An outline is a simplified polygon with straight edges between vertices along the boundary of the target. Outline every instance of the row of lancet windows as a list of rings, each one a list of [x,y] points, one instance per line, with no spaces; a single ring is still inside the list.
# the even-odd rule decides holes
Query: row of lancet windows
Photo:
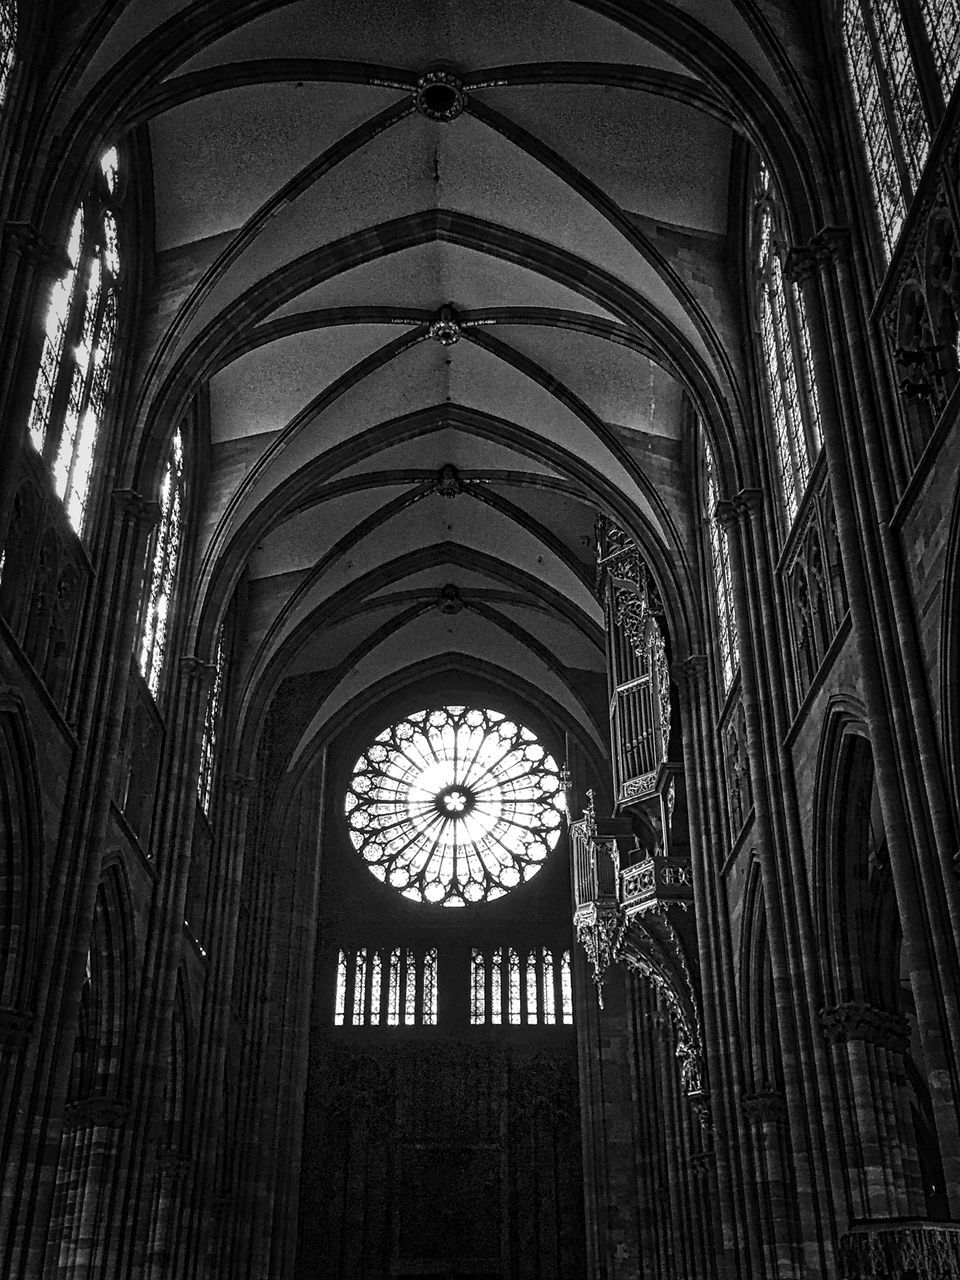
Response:
[[[379,949],[365,948],[339,952],[334,1020],[335,1026],[434,1026],[437,1022],[437,950],[432,948],[419,953],[409,948]]]
[[[539,948],[524,952],[511,948],[496,948],[489,951],[473,948],[471,960],[471,1025],[570,1025],[573,1021],[571,962],[569,950],[555,952],[548,948]]]

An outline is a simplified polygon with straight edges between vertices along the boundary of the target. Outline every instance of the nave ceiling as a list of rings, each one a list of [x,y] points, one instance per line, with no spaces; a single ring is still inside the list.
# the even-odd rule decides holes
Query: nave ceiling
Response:
[[[729,67],[769,113],[779,81],[770,24],[752,29],[734,0],[641,6],[630,21],[612,5],[494,0],[200,3],[136,0],[106,7],[98,47],[73,70],[90,129],[114,111],[113,129],[144,125],[152,168],[156,295],[132,410],[140,431],[128,475],[150,474],[183,408],[199,393],[211,444],[193,594],[192,644],[205,653],[234,586],[248,570],[248,624],[239,660],[244,715],[260,716],[284,677],[318,673],[318,703],[290,757],[294,766],[354,699],[409,670],[428,671],[460,655],[505,688],[521,683],[565,711],[604,749],[602,615],[593,591],[595,517],[603,510],[633,532],[658,571],[678,644],[692,646],[699,623],[693,599],[697,557],[683,486],[696,412],[719,440],[742,431],[741,379],[726,284],[734,250],[727,223],[738,171]],[[424,72],[444,72],[424,96]]]

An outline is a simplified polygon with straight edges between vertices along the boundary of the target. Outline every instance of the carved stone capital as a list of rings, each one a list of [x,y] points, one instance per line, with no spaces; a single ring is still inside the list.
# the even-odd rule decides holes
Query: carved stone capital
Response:
[[[875,1044],[890,1051],[904,1053],[909,1045],[909,1027],[901,1015],[880,1010],[866,1003],[850,1001],[820,1011],[821,1026],[828,1041],[835,1043],[858,1041]]]
[[[778,1090],[762,1089],[754,1093],[741,1095],[741,1108],[746,1119],[753,1125],[772,1124],[785,1124],[787,1117],[787,1109],[785,1097]]]
[[[758,488],[743,488],[733,498],[733,504],[737,511],[751,516],[762,511],[764,499],[763,491]]]
[[[158,523],[161,513],[159,502],[146,498],[136,490],[117,488],[112,491],[113,504],[120,515],[141,527],[151,528]]]
[[[735,500],[727,499],[719,499],[714,506],[714,516],[724,529],[729,529],[737,522],[740,510]]]
[[[713,1133],[713,1122],[711,1101],[709,1093],[704,1090],[689,1094],[689,1101],[703,1132]],[[712,1153],[701,1153],[705,1155],[712,1155]]]
[[[156,1157],[156,1164],[160,1171],[171,1181],[180,1181],[192,1167],[192,1160],[189,1155],[175,1148],[165,1147],[158,1151]]]
[[[709,671],[709,660],[706,654],[693,654],[674,662],[670,668],[671,679],[682,689],[693,689],[703,684]]]
[[[182,655],[179,659],[179,667],[187,681],[195,682],[202,687],[212,682],[216,674],[216,665],[205,661],[196,655]]]
[[[32,1032],[33,1026],[33,1015],[26,1011],[7,1008],[0,1008],[0,1051],[17,1052],[25,1046]]]
[[[228,792],[239,799],[252,797],[256,789],[256,778],[239,774],[233,773],[225,777],[224,784]]]
[[[785,277],[795,283],[802,284],[816,275],[819,264],[817,254],[809,242],[805,245],[794,246],[790,248],[783,262],[783,273]]]
[[[90,1097],[67,1105],[65,1112],[65,1128],[70,1129],[97,1127],[118,1127],[125,1121],[129,1113],[129,1105],[126,1101],[113,1097]]]
[[[53,268],[58,279],[63,277],[71,265],[69,257],[61,246],[51,241],[41,234],[33,223],[26,221],[7,221],[4,226],[4,239],[7,250],[22,257],[28,264],[42,268]]]

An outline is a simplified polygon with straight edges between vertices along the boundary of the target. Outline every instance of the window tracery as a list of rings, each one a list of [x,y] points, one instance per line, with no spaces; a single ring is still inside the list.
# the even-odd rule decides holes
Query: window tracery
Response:
[[[776,198],[770,174],[761,165],[758,178],[755,264],[759,291],[761,344],[783,504],[788,523],[793,522],[821,442],[820,409],[812,368],[809,335],[802,296],[795,284],[785,282],[776,226]]]
[[[168,632],[169,614],[176,577],[182,530],[184,476],[182,439],[179,429],[173,434],[159,493],[160,519],[154,540],[152,562],[142,621],[139,663],[141,672],[151,693],[156,697],[164,658]]]
[[[376,877],[413,900],[453,907],[493,900],[534,876],[559,839],[563,800],[558,765],[530,730],[494,710],[449,706],[418,711],[382,731],[355,764],[344,805],[351,841]]]
[[[711,562],[715,594],[721,664],[724,691],[729,689],[740,662],[739,639],[734,608],[728,537],[717,516],[718,495],[715,476],[715,465],[711,446],[704,435],[703,440],[705,515],[708,526]]]
[[[532,948],[522,952],[515,948],[486,948],[474,947],[471,954],[471,1025],[571,1025],[573,1021],[572,975],[569,950],[555,951],[548,947]]]
[[[418,952],[411,948],[377,948],[361,947],[354,950],[339,950],[334,1015],[334,1026],[374,1027],[379,1026],[436,1026],[438,1011],[438,955],[435,947]]]
[[[115,147],[102,155],[96,181],[74,216],[66,248],[65,270],[51,292],[41,356],[28,424],[32,443],[50,465],[55,489],[77,534],[83,533],[95,455],[103,423],[114,360],[117,330],[117,292],[122,273],[116,215],[110,206],[116,194],[119,160]]]
[[[843,39],[860,131],[867,155],[868,169],[887,257],[891,257],[910,201],[917,187],[931,144],[930,116],[916,57],[901,0],[844,0],[842,15]],[[943,92],[948,98],[957,76],[957,53],[960,43],[956,0],[922,0],[924,25]]]
[[[0,5],[0,107],[5,103],[9,92],[10,82],[16,58],[17,26],[17,9],[16,0],[1,0]]]

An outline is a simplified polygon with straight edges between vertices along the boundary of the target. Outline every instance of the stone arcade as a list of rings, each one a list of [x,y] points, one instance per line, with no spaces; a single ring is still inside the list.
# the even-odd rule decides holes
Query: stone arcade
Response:
[[[6,1280],[769,1280],[953,1280],[960,1275],[960,259],[960,0],[0,0],[0,1275]]]

